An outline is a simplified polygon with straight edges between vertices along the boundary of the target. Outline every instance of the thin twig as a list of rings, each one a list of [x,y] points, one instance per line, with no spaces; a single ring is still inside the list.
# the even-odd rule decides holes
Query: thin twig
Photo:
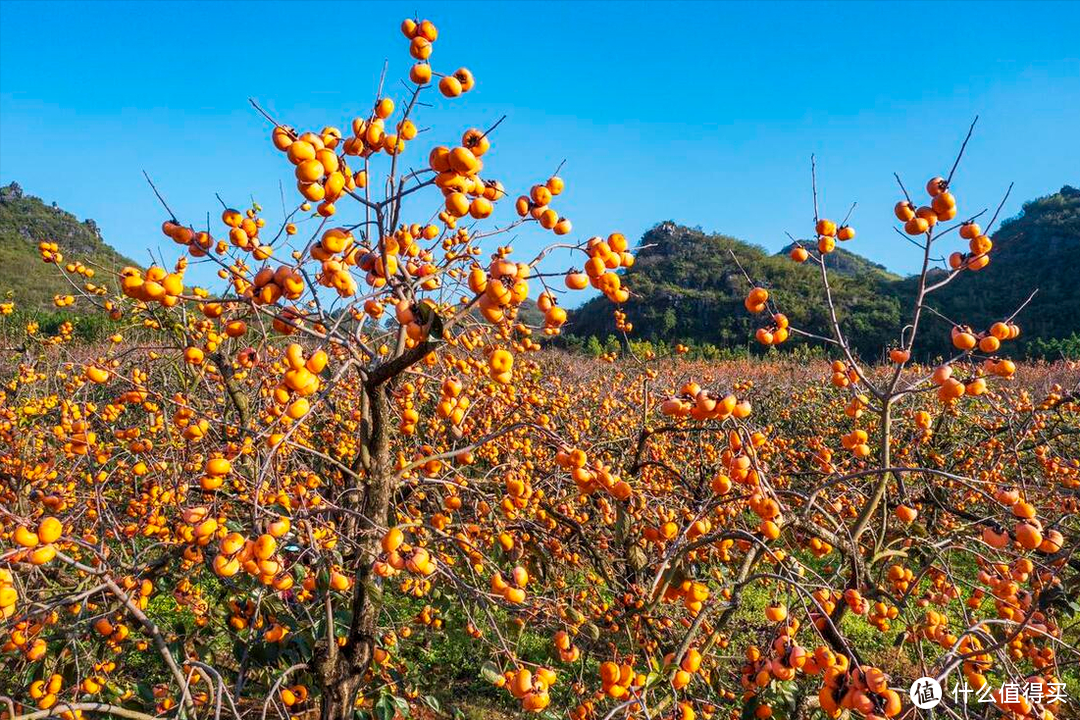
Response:
[[[279,123],[262,108],[259,105],[254,98],[248,98],[249,102],[262,116],[276,127],[279,127],[283,129],[295,140],[298,136],[292,129]]]
[[[497,120],[493,125],[482,134],[482,137],[486,137],[496,129],[507,117],[505,114]]]
[[[893,174],[907,201],[909,205],[913,205],[911,198],[909,194],[899,176],[895,171]]]
[[[172,222],[177,223],[179,222],[175,214],[169,207],[149,176],[145,170],[143,170],[144,176],[151,187],[157,198],[170,215]]]
[[[842,221],[841,220],[840,226],[846,226],[848,221],[850,218],[857,205],[857,202],[853,202],[849,210]]]
[[[976,124],[980,116],[976,115],[971,124],[956,159],[953,164],[945,183],[946,187],[948,187],[950,183],[967,146],[968,142],[972,136]]]
[[[989,234],[991,228],[996,221],[1014,186],[1013,182],[1010,183],[1005,194],[994,213],[983,234]]]

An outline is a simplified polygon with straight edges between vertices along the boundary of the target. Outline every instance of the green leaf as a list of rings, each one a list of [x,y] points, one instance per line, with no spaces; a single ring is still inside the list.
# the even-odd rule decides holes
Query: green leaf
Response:
[[[495,684],[503,676],[498,667],[490,660],[484,663],[481,668],[481,676],[490,683]]]
[[[139,697],[148,702],[152,703],[156,701],[152,688],[147,683],[138,683],[136,690]]]
[[[379,720],[393,720],[397,710],[395,700],[390,694],[383,694],[376,702],[373,708],[375,716]]]

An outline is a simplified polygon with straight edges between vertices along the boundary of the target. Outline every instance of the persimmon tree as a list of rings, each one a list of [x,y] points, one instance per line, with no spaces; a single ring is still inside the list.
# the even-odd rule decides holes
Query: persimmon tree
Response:
[[[533,333],[557,334],[566,317],[557,296],[592,285],[617,303],[629,296],[614,270],[632,263],[624,236],[549,243],[540,253],[520,258],[500,239],[533,227],[556,238],[571,235],[572,223],[557,211],[564,181],[542,173],[524,195],[510,200],[490,165],[495,127],[460,130],[416,157],[422,98],[436,87],[446,101],[470,92],[476,81],[468,69],[438,74],[431,63],[438,32],[432,22],[407,20],[401,25],[414,63],[396,103],[382,81],[369,113],[340,128],[301,131],[272,119],[271,140],[296,180],[297,205],[272,235],[261,207],[223,208],[220,224],[177,218],[158,194],[168,216],[161,229],[181,253],[172,267],[125,268],[111,281],[92,280],[94,269],[64,258],[55,243],[42,242],[40,255],[71,280],[73,295],[101,309],[126,328],[100,356],[50,355],[63,369],[48,375],[31,362],[21,365],[6,397],[3,584],[6,648],[30,674],[18,703],[77,717],[85,709],[121,714],[128,703],[142,704],[144,713],[240,713],[250,697],[287,713],[318,705],[323,718],[351,718],[364,690],[390,661],[394,637],[381,634],[386,587],[421,599],[443,584],[469,604],[478,626],[526,602],[532,588],[508,523],[527,502],[528,460],[514,460],[519,448],[565,446],[538,396]],[[157,654],[165,673],[144,699],[110,683],[109,676],[129,647]],[[194,620],[182,633],[166,633],[146,609],[161,594],[169,594]],[[217,291],[189,285],[184,274],[192,264],[215,265],[223,286]],[[544,271],[540,261],[556,249],[580,256],[584,270]],[[532,682],[523,704],[534,711],[547,706],[550,680]],[[536,306],[540,319],[530,327],[518,313],[525,302]],[[235,652],[222,643],[223,631],[236,638]],[[625,498],[624,482],[610,491]],[[74,641],[75,626],[90,632]]]
[[[909,322],[897,331],[896,345],[882,351],[888,362],[877,368],[855,356],[830,291],[827,256],[857,234],[847,219],[838,224],[819,213],[816,167],[812,159],[813,239],[796,242],[789,255],[794,262],[818,264],[831,322],[829,336],[820,337],[791,326],[768,289],[745,277],[751,287],[744,304],[750,313],[770,315],[755,337],[763,345],[780,345],[794,332],[823,343],[840,357],[831,363],[829,383],[848,399],[843,409],[851,428],[838,439],[856,466],[847,472],[826,445],[812,448],[820,482],[779,489],[754,482],[755,497],[766,504],[759,533],[775,539],[785,525],[809,540],[816,555],[838,549],[843,556],[842,587],[823,587],[800,598],[817,634],[843,662],[821,664],[821,655],[803,664],[791,640],[748,654],[747,694],[758,695],[775,679],[788,680],[788,667],[824,676],[817,704],[830,717],[848,709],[866,715],[894,716],[902,710],[897,696],[912,680],[891,688],[880,668],[865,664],[841,630],[844,614],[853,613],[884,629],[913,598],[925,577],[933,588],[917,601],[921,608],[965,600],[955,627],[940,610],[927,609],[924,617],[909,619],[903,642],[916,644],[921,672],[943,683],[957,673],[975,693],[986,690],[992,670],[1007,684],[1059,685],[1055,659],[1062,647],[1075,656],[1076,646],[1064,640],[1056,611],[1072,608],[1057,602],[1067,595],[1060,571],[1077,567],[1063,533],[1070,519],[1060,500],[1076,487],[1070,470],[1061,475],[1055,461],[1047,464],[1045,436],[1028,432],[1046,411],[1075,407],[1076,395],[1055,386],[1041,404],[993,392],[991,382],[1011,382],[1018,368],[999,352],[1021,332],[1015,321],[1030,299],[989,327],[975,329],[954,321],[951,340],[957,354],[930,369],[914,362],[921,319],[933,310],[932,295],[964,273],[978,272],[992,260],[990,232],[1008,196],[1008,190],[984,229],[978,224],[986,209],[962,218],[952,182],[974,128],[973,122],[947,177],[935,176],[925,183],[926,204],[918,206],[896,175],[903,198],[894,207],[898,234],[916,246],[923,256]],[[1023,692],[1018,698],[999,686],[987,695],[1004,714],[1017,717],[1052,717],[1067,702],[1062,693]],[[967,410],[984,433],[943,455],[936,438],[942,427]],[[693,387],[669,401],[665,412],[677,416],[701,417],[701,392]],[[967,247],[936,259],[934,255],[955,233]],[[923,512],[931,516],[916,528],[926,542],[916,542],[911,529]],[[798,469],[781,466],[773,471],[789,479]],[[922,398],[932,392],[939,407],[925,408]],[[903,433],[895,426],[900,416],[911,425]],[[973,560],[979,571],[973,579],[966,570]],[[1010,413],[1023,413],[1019,427]]]

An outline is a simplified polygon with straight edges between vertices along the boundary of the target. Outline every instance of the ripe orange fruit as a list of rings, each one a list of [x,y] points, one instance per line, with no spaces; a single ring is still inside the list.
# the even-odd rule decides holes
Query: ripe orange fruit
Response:
[[[17,526],[13,535],[13,539],[17,545],[26,548],[32,548],[37,547],[40,542],[39,535],[24,526]]]
[[[786,607],[784,605],[777,603],[773,603],[766,607],[765,612],[766,618],[772,622],[779,622],[785,620],[788,615]]]
[[[392,552],[400,548],[404,540],[404,534],[399,528],[393,527],[388,530],[381,540],[381,547],[386,552]]]
[[[451,98],[460,96],[463,92],[462,86],[459,80],[453,76],[445,76],[438,82],[438,87],[441,93],[446,97]]]
[[[37,531],[37,535],[42,544],[48,544],[57,541],[63,533],[63,524],[56,517],[45,517],[40,522]]]
[[[898,505],[895,509],[895,513],[900,520],[906,523],[910,523],[914,521],[918,514],[917,510],[911,507],[904,505]]]

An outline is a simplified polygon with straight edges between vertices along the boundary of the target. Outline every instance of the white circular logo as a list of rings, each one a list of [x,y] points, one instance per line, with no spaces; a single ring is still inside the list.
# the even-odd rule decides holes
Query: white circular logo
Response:
[[[943,700],[943,692],[941,686],[936,679],[929,677],[923,677],[914,681],[911,686],[909,692],[911,700],[916,707],[920,709],[930,709],[936,707]]]

